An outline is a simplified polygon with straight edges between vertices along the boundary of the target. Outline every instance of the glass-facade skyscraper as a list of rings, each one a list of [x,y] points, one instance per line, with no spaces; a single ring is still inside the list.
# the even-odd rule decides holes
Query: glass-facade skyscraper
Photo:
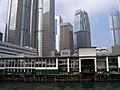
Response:
[[[22,46],[30,46],[37,49],[38,51],[38,55],[41,56],[50,56],[51,52],[55,51],[55,19],[55,0],[9,0],[8,12],[8,16],[6,25],[5,38],[5,42],[6,42],[19,45]]]
[[[43,8],[42,13],[43,13],[41,21],[42,20],[43,20],[41,26],[43,30],[42,31],[42,37],[41,41],[42,45],[41,43],[42,47],[41,45],[42,49],[42,56],[50,56],[50,52],[55,51],[55,19],[54,21],[55,17],[55,0],[43,0],[43,6],[42,10]],[[38,4],[39,0],[33,0],[33,9],[32,13],[33,11],[32,20],[32,47],[37,48],[38,46],[38,32],[37,27],[39,26],[38,21],[39,23],[38,18],[40,17],[38,13],[39,10],[36,10],[40,8],[37,8],[39,3]]]
[[[74,22],[74,34],[73,32],[74,38],[74,49],[87,47],[91,47],[91,41],[90,28],[90,24],[87,12],[83,10],[79,9],[81,10],[77,10],[75,13]]]
[[[55,51],[55,19],[54,21],[55,17],[55,0],[42,0],[44,1],[43,4],[44,2],[43,7],[44,5],[43,10],[43,52],[44,56],[49,56],[51,51]]]
[[[6,25],[5,38],[5,42],[11,43],[12,44],[16,44],[22,46],[30,46],[30,24],[31,8],[31,0],[9,0],[8,12],[8,16]]]
[[[120,12],[118,11],[119,12],[109,14],[109,26],[112,38],[112,44],[113,46],[118,45],[120,45]]]
[[[60,50],[71,50],[72,52],[73,48],[73,26],[68,22],[60,24]]]

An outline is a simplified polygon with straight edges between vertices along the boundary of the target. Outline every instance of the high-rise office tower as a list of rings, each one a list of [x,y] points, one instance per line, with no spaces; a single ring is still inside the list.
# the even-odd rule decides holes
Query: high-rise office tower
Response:
[[[36,48],[39,56],[42,57],[43,55],[43,0],[32,0],[32,33],[31,37],[32,35],[31,40],[31,47]]]
[[[86,47],[91,47],[91,41],[90,28],[90,24],[87,12],[83,10],[79,9],[81,10],[77,10],[75,13],[74,22],[74,49]]]
[[[60,52],[60,24],[63,23],[63,20],[61,16],[60,15],[56,15],[55,18],[55,31],[56,39],[55,44],[56,42],[56,47],[55,48],[57,52]]]
[[[38,7],[38,0],[32,0],[32,25],[31,38],[31,47],[36,48],[37,50],[38,46],[37,44],[38,40],[37,37],[38,39],[37,34],[38,36],[37,28],[38,24],[37,17],[39,16],[37,12],[37,10],[40,10],[36,7]],[[43,9],[43,8],[42,7],[42,9]],[[41,27],[42,27],[42,26],[41,25]]]
[[[73,26],[69,23],[62,23],[60,26],[60,50],[73,50]]]
[[[30,46],[30,25],[31,9],[31,0],[9,0],[8,12],[8,16],[6,25],[5,38],[5,42],[6,42],[19,45],[22,46]]]
[[[118,4],[119,10],[120,12],[120,0],[118,0]]]
[[[41,51],[43,52],[41,53],[42,55],[39,56],[50,56],[51,52],[55,50],[55,28],[54,28],[55,27],[55,20],[54,19],[55,19],[55,0],[43,0],[42,2],[43,2],[43,5],[42,6],[43,6],[41,11],[41,8],[38,8],[39,5],[39,0],[33,0],[33,15],[32,16],[33,18],[32,18],[32,21],[33,23],[32,23],[32,47],[34,47],[34,48],[38,48],[38,44],[43,46],[39,46],[40,47],[43,49]],[[38,36],[38,28],[37,27],[41,28],[41,29],[43,29],[43,30],[41,30],[42,32],[41,34],[42,34],[42,37],[40,37],[41,39],[39,40],[39,43],[38,43],[39,36]],[[42,11],[43,14],[37,12]],[[42,18],[40,18],[40,15],[42,15]],[[42,19],[42,24],[40,23]],[[41,44],[39,44],[40,42]],[[39,10],[38,10],[39,9]],[[40,15],[39,14],[40,14]],[[40,26],[40,27],[39,26]],[[41,41],[40,41],[41,40]]]
[[[118,45],[120,45],[120,12],[118,11],[119,12],[109,14],[109,26],[111,34],[112,40],[112,44],[113,46]]]
[[[120,45],[120,0],[118,0],[118,3],[119,11],[118,11],[114,13],[110,13],[108,17],[109,17],[109,27],[111,34],[112,44],[113,46]]]

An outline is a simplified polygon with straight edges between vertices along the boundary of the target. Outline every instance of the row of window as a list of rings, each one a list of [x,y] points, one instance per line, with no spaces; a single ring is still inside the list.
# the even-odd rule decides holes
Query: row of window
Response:
[[[15,46],[13,46],[5,44],[0,44],[0,48],[1,46],[0,50],[12,52],[17,53],[21,53],[32,54],[30,55],[34,54],[33,55],[37,54],[37,51],[33,49],[32,50],[28,49]],[[6,50],[6,48],[7,48],[7,49]]]

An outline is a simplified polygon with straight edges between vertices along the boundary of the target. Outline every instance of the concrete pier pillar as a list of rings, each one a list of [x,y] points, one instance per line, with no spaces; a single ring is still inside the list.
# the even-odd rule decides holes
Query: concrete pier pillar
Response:
[[[106,64],[107,72],[109,72],[109,66],[108,57],[106,57]]]
[[[70,72],[69,65],[69,58],[67,58],[67,72]]]
[[[95,68],[95,72],[97,72],[97,62],[96,58],[94,58]]]
[[[81,72],[81,59],[79,57],[79,72]]]
[[[58,70],[58,58],[56,58],[56,67]]]
[[[120,56],[118,56],[118,70],[120,73]]]

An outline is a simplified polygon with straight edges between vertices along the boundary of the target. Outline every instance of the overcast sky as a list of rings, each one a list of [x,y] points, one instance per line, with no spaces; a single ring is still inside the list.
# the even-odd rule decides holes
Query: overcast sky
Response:
[[[72,25],[74,21],[74,15],[75,11],[79,9],[83,9],[87,12],[88,12],[89,17],[90,21],[91,29],[92,45],[94,46],[101,47],[110,47],[111,45],[110,33],[109,29],[108,18],[108,14],[112,12],[116,12],[118,9],[118,0],[56,0],[56,12],[60,14],[63,18],[65,22],[70,22]],[[4,29],[6,20],[7,6],[8,3],[6,2],[9,0],[1,0],[0,5],[0,31],[4,33]]]

